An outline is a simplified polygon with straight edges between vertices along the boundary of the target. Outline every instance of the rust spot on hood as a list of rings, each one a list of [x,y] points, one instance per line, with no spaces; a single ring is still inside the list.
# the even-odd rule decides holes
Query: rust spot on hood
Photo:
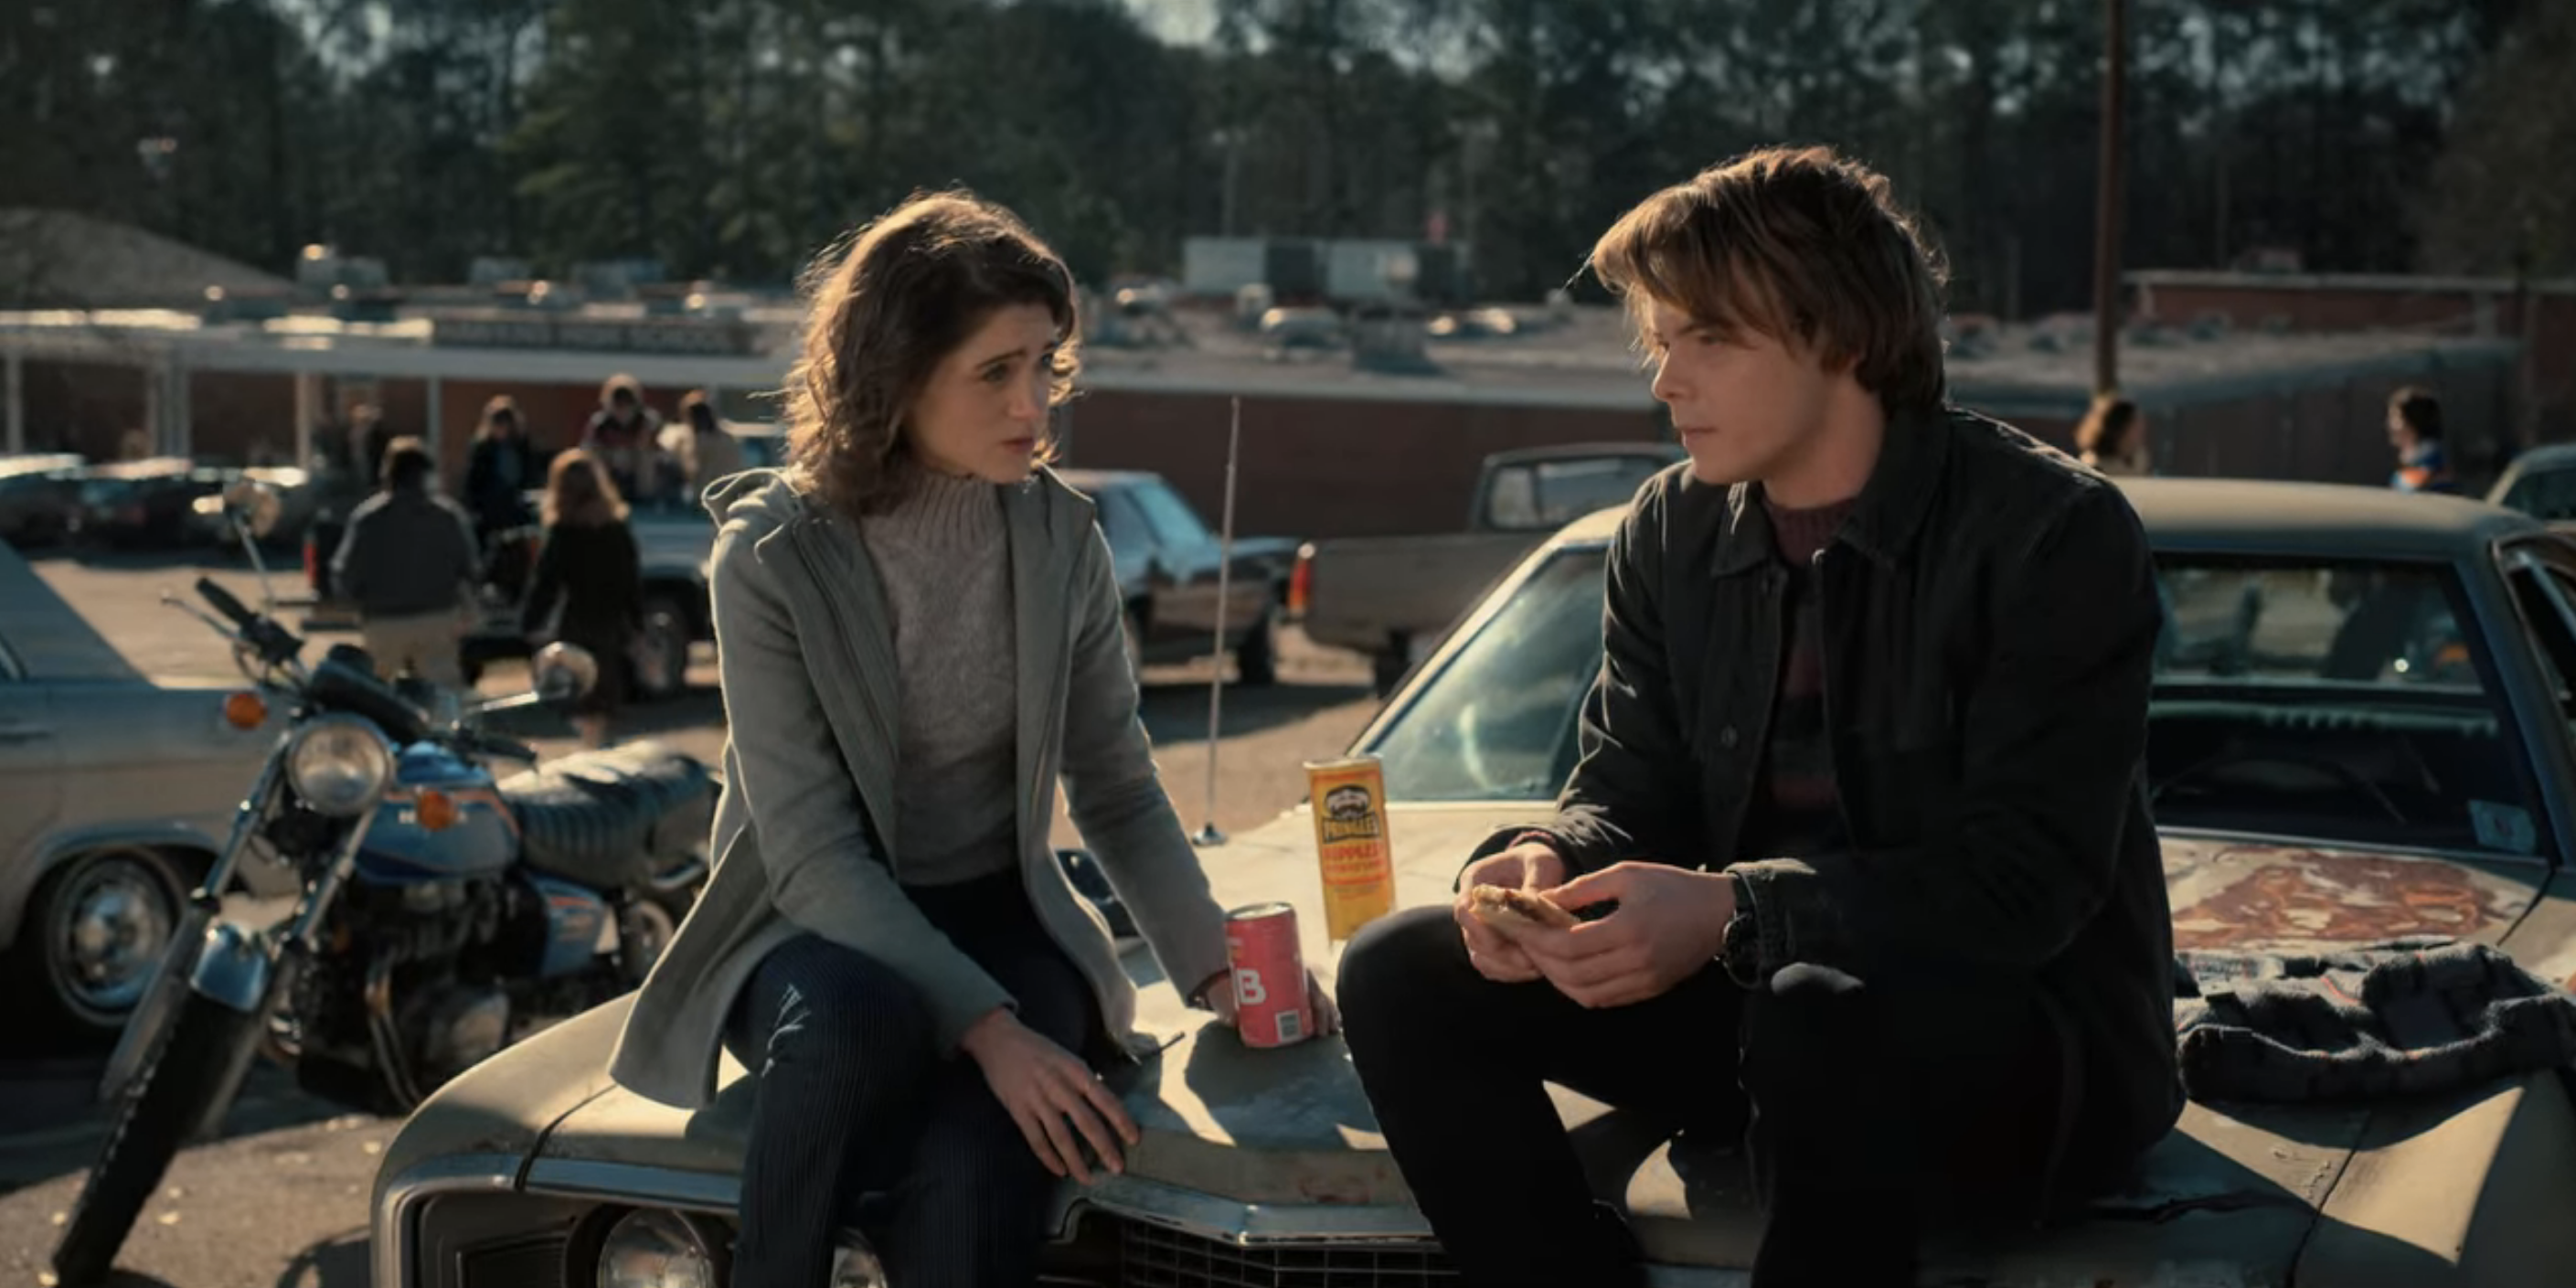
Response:
[[[2207,949],[2280,942],[2358,944],[2419,934],[2478,940],[2509,920],[2516,902],[2511,886],[2485,881],[2471,868],[2441,860],[2261,847],[2230,849],[2171,874],[2175,905],[2173,919],[2177,948]]]

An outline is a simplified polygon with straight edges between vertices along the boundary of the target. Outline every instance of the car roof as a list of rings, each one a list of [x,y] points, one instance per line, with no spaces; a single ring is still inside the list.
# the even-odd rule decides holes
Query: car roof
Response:
[[[1488,465],[1504,465],[1541,461],[1609,456],[1646,456],[1672,463],[1682,460],[1685,454],[1678,444],[1656,441],[1636,440],[1544,445],[1496,451],[1485,457]]]
[[[2401,492],[2384,487],[2237,479],[2149,479],[2122,480],[2121,485],[2157,547],[2234,549],[2325,556],[2354,553],[2413,558],[2452,558],[2481,552],[2498,540],[2545,532],[2545,526],[2530,516],[2465,497]]]
[[[2576,466],[2576,443],[2555,443],[2533,446],[2516,455],[2509,464],[2513,470],[2556,469]]]
[[[30,454],[0,455],[0,477],[13,477],[24,474],[45,473],[80,467],[85,461],[76,453],[34,453]]]
[[[31,681],[62,680],[142,680],[142,675],[39,575],[19,553],[0,542],[0,644]]]
[[[2479,553],[2498,540],[2547,532],[2545,524],[2519,512],[2462,497],[2404,493],[2380,487],[2258,480],[2148,478],[2120,482],[2156,547],[2326,556],[2360,554],[2382,557],[2448,559]],[[1607,543],[1629,508],[1623,504],[1585,516],[1559,531],[1558,545]]]

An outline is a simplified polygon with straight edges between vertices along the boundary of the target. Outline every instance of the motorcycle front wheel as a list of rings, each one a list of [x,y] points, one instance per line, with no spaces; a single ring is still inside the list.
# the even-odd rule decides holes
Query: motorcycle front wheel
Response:
[[[221,1107],[210,1102],[226,1097],[256,1046],[260,1021],[192,992],[186,994],[165,1040],[137,1076],[137,1089],[123,1100],[114,1125],[68,1217],[66,1229],[51,1258],[55,1273],[64,1288],[86,1288],[104,1281],[131,1228],[160,1183],[176,1153],[204,1121],[220,1116]]]

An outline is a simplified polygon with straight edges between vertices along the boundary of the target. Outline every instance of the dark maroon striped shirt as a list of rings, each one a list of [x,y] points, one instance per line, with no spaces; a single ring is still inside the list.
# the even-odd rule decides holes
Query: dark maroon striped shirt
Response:
[[[1829,545],[1854,505],[1850,501],[1800,511],[1765,503],[1778,555],[1788,574],[1783,605],[1781,663],[1756,798],[1747,819],[1741,852],[1748,857],[1803,857],[1843,847],[1844,839],[1825,713],[1821,612],[1821,580],[1816,557]]]

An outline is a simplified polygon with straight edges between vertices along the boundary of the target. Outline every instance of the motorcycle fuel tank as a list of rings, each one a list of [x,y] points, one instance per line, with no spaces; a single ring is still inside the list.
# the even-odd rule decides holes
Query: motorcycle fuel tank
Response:
[[[492,875],[510,868],[520,850],[517,825],[487,770],[436,744],[422,743],[403,748],[398,757],[395,784],[378,807],[359,862],[358,879],[375,884],[400,884]],[[445,827],[431,829],[421,818],[420,801],[430,791],[446,797],[454,816]]]
[[[605,900],[584,887],[542,876],[533,876],[530,883],[544,901],[547,933],[539,976],[547,979],[579,971],[587,967],[602,949],[610,910]]]

